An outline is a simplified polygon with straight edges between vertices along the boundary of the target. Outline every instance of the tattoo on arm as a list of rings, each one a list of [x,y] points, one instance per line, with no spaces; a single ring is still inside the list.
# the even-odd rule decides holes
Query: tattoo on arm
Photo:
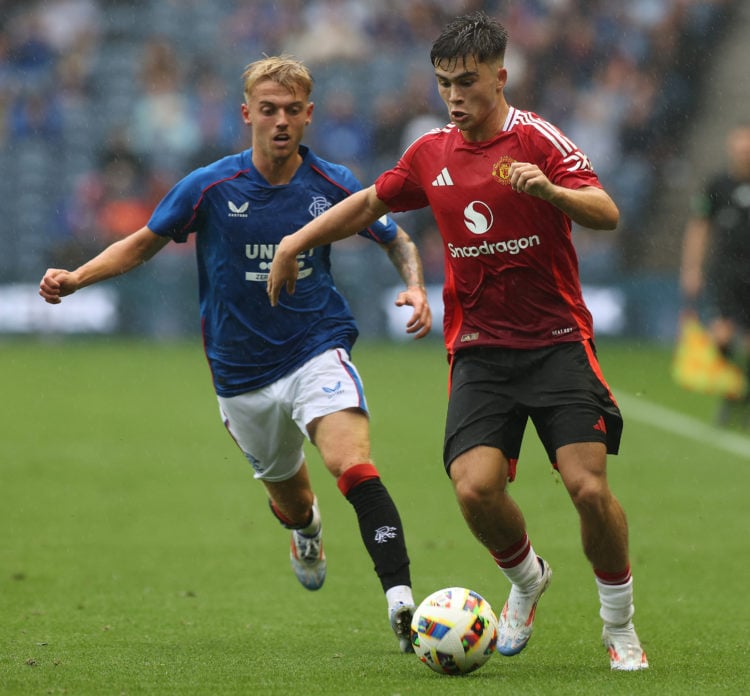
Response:
[[[390,261],[399,273],[408,288],[415,286],[424,287],[424,280],[422,262],[414,242],[400,229],[397,237],[391,244],[387,246],[387,251]]]

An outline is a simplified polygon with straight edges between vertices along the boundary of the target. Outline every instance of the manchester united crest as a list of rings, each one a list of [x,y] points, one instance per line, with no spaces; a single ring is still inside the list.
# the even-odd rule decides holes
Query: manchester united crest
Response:
[[[501,184],[506,185],[510,185],[510,166],[515,160],[509,156],[502,156],[493,166],[492,173],[492,177]]]

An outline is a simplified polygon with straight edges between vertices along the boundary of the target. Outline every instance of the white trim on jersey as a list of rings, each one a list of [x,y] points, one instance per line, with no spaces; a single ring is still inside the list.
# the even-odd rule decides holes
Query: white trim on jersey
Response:
[[[509,111],[503,126],[503,131],[507,131],[511,130],[514,124],[519,113],[518,109],[510,105]]]
[[[518,123],[531,126],[552,143],[562,156],[565,163],[570,165],[568,171],[588,170],[592,168],[590,160],[572,141],[554,126],[547,121],[529,112],[518,112]]]

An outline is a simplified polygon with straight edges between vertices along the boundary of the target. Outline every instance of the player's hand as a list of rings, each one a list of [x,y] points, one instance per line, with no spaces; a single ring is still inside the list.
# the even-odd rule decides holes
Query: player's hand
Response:
[[[277,306],[281,290],[284,286],[289,294],[293,294],[295,290],[299,269],[295,255],[290,255],[284,251],[284,239],[282,239],[272,261],[267,282],[267,293],[271,306]]]
[[[62,298],[73,293],[78,289],[78,285],[72,273],[63,269],[48,269],[45,274],[40,283],[39,295],[48,303],[53,304],[59,304]]]
[[[536,164],[520,162],[513,162],[510,167],[510,183],[514,191],[526,193],[542,199],[547,200],[554,187],[547,177]]]
[[[420,339],[427,335],[431,329],[432,325],[432,318],[431,309],[428,302],[425,288],[421,286],[410,286],[406,290],[399,293],[394,304],[399,307],[407,305],[413,307],[414,310],[411,317],[406,324],[406,332],[409,334],[415,334],[414,339]]]

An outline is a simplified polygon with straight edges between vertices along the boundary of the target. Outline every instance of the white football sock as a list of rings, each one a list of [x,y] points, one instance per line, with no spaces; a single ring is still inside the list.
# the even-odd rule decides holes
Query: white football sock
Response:
[[[541,580],[541,565],[533,548],[530,544],[529,551],[525,558],[518,564],[512,567],[500,569],[510,582],[524,593],[530,593],[534,591]]]
[[[601,605],[600,616],[606,626],[624,626],[630,623],[634,615],[633,592],[633,581],[631,576],[625,584],[614,585],[604,583],[597,576],[596,581]]]
[[[389,609],[394,606],[401,603],[408,605],[413,605],[414,603],[411,586],[406,585],[398,585],[388,589],[385,594]]]

